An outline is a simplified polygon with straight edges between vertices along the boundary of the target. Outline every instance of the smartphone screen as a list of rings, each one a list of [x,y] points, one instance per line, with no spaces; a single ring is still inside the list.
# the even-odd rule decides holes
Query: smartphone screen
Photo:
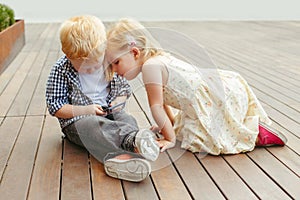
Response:
[[[127,102],[123,102],[109,107],[104,107],[103,110],[104,111],[108,113],[109,114],[116,112],[118,112],[122,110],[125,106],[125,103]]]

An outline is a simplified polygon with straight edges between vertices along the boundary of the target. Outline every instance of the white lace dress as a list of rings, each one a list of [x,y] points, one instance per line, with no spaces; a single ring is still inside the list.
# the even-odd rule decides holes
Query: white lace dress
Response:
[[[158,56],[152,59],[159,59],[167,67],[168,75],[168,80],[163,90],[165,104],[169,105],[181,111],[176,115],[174,128],[178,139],[182,141],[181,147],[194,152],[207,152],[214,155],[223,154],[234,154],[253,150],[258,133],[258,124],[260,120],[268,124],[272,123],[271,122],[255,95],[245,80],[236,72],[214,69],[199,69],[187,63],[170,56]]]

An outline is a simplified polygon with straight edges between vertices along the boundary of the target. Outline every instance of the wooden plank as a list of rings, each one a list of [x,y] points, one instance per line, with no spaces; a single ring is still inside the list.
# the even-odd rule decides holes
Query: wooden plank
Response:
[[[21,51],[9,65],[1,75],[0,73],[0,96],[1,94],[9,83],[19,67],[20,67],[22,63],[28,54]]]
[[[1,97],[1,102],[9,101],[7,102],[11,103],[14,101],[12,101],[14,97],[17,93],[18,91],[18,87],[20,87],[23,81],[27,75],[28,70],[29,72],[30,67],[34,61],[34,58],[31,56],[36,56],[36,53],[26,53],[27,57],[23,63],[22,65],[19,63],[18,67],[19,66],[21,65],[21,67],[20,67],[11,81],[12,82],[7,90],[8,91],[6,94],[5,90]],[[21,52],[25,52],[31,50],[32,50],[30,44],[35,44],[35,46],[38,46],[34,43],[38,43],[36,38],[32,38],[30,33],[29,32],[27,36],[26,34],[26,44],[20,53],[21,56],[25,54]],[[10,107],[8,103],[3,109],[0,105],[0,113],[3,115],[7,112]],[[19,105],[25,105],[25,104],[22,100],[20,104],[20,102],[13,104],[15,107],[19,106]],[[37,29],[35,33],[39,33],[39,31],[46,31],[43,29],[38,29],[38,27],[36,27]],[[8,93],[13,93],[11,94],[7,94]],[[38,34],[35,36],[39,36]],[[33,87],[31,86],[31,88],[35,88]]]
[[[295,133],[297,132],[295,132],[297,128],[295,127],[297,127],[296,123],[291,123],[296,126],[291,126],[296,128],[293,128],[293,132]],[[279,117],[275,117],[277,118],[276,121],[281,124],[282,124],[282,122],[279,118]],[[299,146],[299,145],[297,145],[298,143],[299,144],[298,139],[297,141],[297,137],[296,140],[294,147],[295,146],[296,148],[296,145]],[[285,112],[287,116],[290,116],[290,112],[285,111],[284,114]],[[267,102],[271,105],[273,106],[273,103],[268,101],[265,102]],[[286,125],[287,129],[289,127],[288,123],[286,123],[287,127]],[[281,111],[281,107],[280,106],[276,106],[280,109]],[[295,140],[292,140],[290,139],[288,140],[294,142]],[[276,112],[277,116],[278,116],[279,112]],[[268,94],[270,90],[267,90],[267,92]],[[297,118],[291,117],[294,119],[299,119]],[[249,54],[252,56],[253,56],[251,53]],[[260,88],[261,90],[261,87],[257,87]],[[244,52],[243,50],[242,52]],[[271,116],[272,118],[272,115]]]
[[[30,94],[30,92],[26,93],[26,91],[30,91],[34,89],[35,88],[31,86],[34,83],[30,83],[28,84],[32,87],[26,88],[25,89],[25,97],[22,91],[24,90],[21,90],[21,94],[18,95],[16,99],[17,102],[13,105],[12,111],[8,114],[11,116],[19,115],[23,115],[24,112],[27,108],[29,99],[31,98],[29,94]],[[29,79],[27,79],[26,78],[27,82],[32,82],[38,77],[38,75],[34,73],[38,73],[41,69],[40,65],[45,62],[43,60],[39,60],[40,57],[38,55],[38,61],[37,59],[34,63],[32,68],[37,68],[35,69],[31,69],[31,74],[32,72],[34,78],[32,79],[31,75],[29,75]],[[15,83],[23,84],[21,82],[25,79],[26,75],[27,71],[29,71],[29,66],[33,65],[28,63],[24,64],[20,67],[24,66],[24,70],[26,67],[25,73],[22,77],[18,77],[18,81],[14,80],[16,78],[12,79],[13,85],[14,87],[21,86]],[[44,43],[45,37],[44,40],[41,40],[33,39],[34,45],[32,48],[35,48],[40,50],[41,47]],[[41,36],[49,34],[47,31],[51,30],[51,26],[48,27],[49,30],[42,30],[44,31],[42,35]],[[5,100],[8,97],[11,103],[12,101],[11,97],[10,99],[9,97],[11,96],[5,96]],[[5,113],[9,108],[9,106],[5,106],[8,107],[2,112]],[[34,58],[29,61],[34,62]],[[48,43],[48,47],[50,45],[49,41]],[[34,49],[27,49],[32,51]],[[23,85],[24,88],[26,85],[25,83],[25,86]],[[27,44],[28,43],[26,43],[25,48]],[[0,110],[1,112],[1,108],[0,106]],[[26,51],[26,47],[25,50],[23,51]],[[26,62],[26,61],[27,60],[23,61]]]
[[[268,82],[264,77],[258,78],[260,76],[256,76],[256,78],[253,77],[256,75],[251,76],[251,72],[243,72],[239,70],[240,73],[245,76],[245,77],[250,84],[254,85],[254,87],[258,90],[263,91],[268,94],[266,97],[270,97],[269,101],[273,101],[270,98],[273,98],[274,103],[277,101],[282,104],[284,104],[286,108],[287,107],[291,107],[287,113],[292,112],[291,114],[292,116],[297,115],[298,115],[299,118],[299,114],[294,114],[295,110],[291,109],[292,108],[294,108],[290,105],[299,104],[299,100],[296,98],[299,97],[300,99],[300,94],[297,94],[296,92],[288,90],[289,89],[284,88],[277,84],[271,84],[269,80]],[[277,83],[277,79],[274,78],[273,81]],[[282,91],[286,91],[283,94]],[[279,103],[275,104],[273,105],[275,106]],[[263,97],[264,96],[260,97],[263,98]]]
[[[290,80],[288,79],[282,78],[277,75],[277,77],[272,74],[265,73],[261,70],[254,67],[249,68],[249,67],[242,66],[242,69],[239,65],[239,67],[234,67],[234,69],[245,75],[246,75],[247,79],[249,82],[254,84],[257,88],[261,90],[268,91],[268,94],[274,97],[284,103],[292,107],[293,108],[292,104],[293,105],[295,101],[299,103],[298,99],[299,95],[298,89],[296,85],[290,84],[289,85]],[[258,70],[260,74],[257,73]],[[268,81],[268,77],[270,77],[269,79]],[[250,72],[253,71],[254,73]],[[284,93],[281,92],[284,91]],[[268,70],[271,71],[273,70]]]
[[[147,118],[149,124],[152,125],[156,123],[152,117],[152,116],[147,96],[146,91],[144,87],[143,83],[141,79],[141,75],[140,75],[135,79],[130,81],[130,84],[132,88],[133,92],[132,98],[134,97],[138,103],[139,107],[139,108],[144,114]]]
[[[287,146],[299,155],[300,155],[300,148],[299,144],[300,142],[300,138],[296,136],[285,128],[283,128],[280,124],[279,126],[278,122],[274,122],[272,125],[274,128],[281,132],[287,137],[288,141],[286,145]],[[269,115],[271,116],[272,119],[273,117],[273,115]],[[270,114],[272,114],[271,112]]]
[[[8,104],[12,102],[13,98],[18,91],[18,87],[20,87],[23,81],[26,76],[27,72],[30,68],[33,62],[36,55],[35,53],[28,53],[29,50],[31,50],[31,43],[35,43],[38,39],[31,37],[30,27],[36,27],[34,33],[38,35],[39,32],[44,30],[36,26],[31,26],[27,27],[26,25],[26,43],[22,50],[11,64],[12,66],[7,70],[6,71],[4,75],[1,75],[1,77],[5,77],[6,80],[2,80],[3,78],[0,79],[6,83],[6,84],[1,85],[1,91],[0,93],[2,93],[4,88],[9,87],[4,94],[1,95],[0,100],[2,102],[8,101]],[[5,109],[0,106],[0,112],[4,117],[4,115],[8,110],[10,106],[9,105],[5,105]],[[8,86],[7,85],[8,80],[7,79],[11,80],[12,83]],[[25,56],[27,58],[24,60]],[[15,69],[19,68],[17,71]],[[12,77],[10,76],[15,75]]]
[[[123,191],[122,184],[121,180],[120,180],[107,176],[104,170],[103,164],[101,163],[96,159],[92,156],[91,157],[91,173],[92,177],[93,197],[95,199],[102,199],[113,200],[117,199],[120,200],[125,199],[125,197]]]
[[[44,63],[40,63],[44,66],[41,67],[42,69],[37,86],[30,103],[27,113],[27,115],[35,115],[44,114],[46,111],[45,90],[47,79],[50,73],[51,68],[57,60],[57,52],[60,46],[56,39],[58,36],[57,31],[58,33],[58,28],[57,24],[53,23],[50,29],[45,37],[46,37],[43,45],[41,49],[41,51],[47,52],[47,57]],[[53,46],[55,46],[55,50],[50,51],[50,49],[54,49]]]
[[[57,57],[57,52],[49,52],[42,70],[41,75],[37,84],[36,89],[35,89],[26,114],[29,115],[44,115],[46,111],[46,107],[45,90],[47,79],[50,73],[50,67],[48,66],[52,66],[56,61]]]
[[[35,60],[27,74],[27,75],[18,93],[15,98],[13,103],[7,114],[7,116],[22,116],[26,114],[31,98],[36,86],[36,84],[39,78],[40,74],[42,68],[41,63],[44,63],[46,58],[47,54],[46,52],[40,52],[37,56]]]
[[[299,146],[299,142],[298,138],[292,137],[296,140],[290,139],[288,140],[293,142],[291,143],[294,143],[293,147],[298,148]],[[293,132],[296,133],[295,131],[298,129],[298,130],[300,129],[295,127],[297,127],[297,123],[293,123],[295,122],[291,123],[295,126],[292,126],[293,127]],[[281,121],[279,117],[276,117],[276,121],[281,124],[282,124],[282,119]],[[286,111],[283,112],[288,116],[290,117],[290,112]],[[272,106],[274,105],[273,102],[267,101],[265,102],[267,102]],[[289,128],[290,126],[288,123],[286,123],[286,128]],[[277,108],[281,110],[281,106],[277,106]],[[276,116],[280,115],[279,114],[279,112],[276,112]],[[297,167],[297,163],[293,165],[291,166],[293,166]],[[270,90],[267,90],[266,93],[269,93]],[[298,119],[299,118],[295,118],[291,117],[294,119]],[[261,89],[261,87],[259,87],[257,88]],[[287,118],[289,117],[286,117],[286,122],[287,120]],[[256,83],[255,81],[255,85],[257,85]],[[271,117],[273,118],[272,114]],[[264,94],[263,94],[261,95],[266,95]],[[287,121],[291,121],[292,120],[290,120]],[[287,161],[284,162],[287,163]],[[288,163],[289,165],[291,164],[289,163]],[[278,183],[281,184],[281,183],[282,182]],[[276,92],[275,94],[277,95]],[[273,111],[275,111],[274,109]],[[293,155],[295,155],[294,153]],[[289,143],[288,144],[289,146]]]
[[[127,101],[127,105],[125,109],[127,113],[131,114],[137,121],[138,125],[140,129],[149,129],[150,127],[149,118],[146,114],[141,108],[138,101],[136,100],[139,99],[135,97],[136,94],[132,95]]]
[[[24,119],[23,117],[18,117],[14,118],[7,117],[4,121],[2,117],[3,122],[0,127],[0,178],[1,181],[4,172],[7,165],[8,160],[19,133],[21,127]]]
[[[296,199],[300,198],[300,189],[299,191],[300,180],[298,176],[296,175],[289,169],[274,157],[273,155],[266,151],[262,148],[258,148],[254,151],[249,153],[248,154],[253,161],[263,169],[268,175],[272,177],[273,180],[294,199]]]
[[[258,90],[254,89],[254,90],[258,97],[273,107],[274,107],[281,110],[279,111],[282,112],[286,113],[291,119],[295,120],[299,118],[299,112],[297,112],[286,105],[287,103],[290,107],[291,100],[289,100],[289,103],[283,100],[281,101],[285,103],[278,102],[272,98],[268,96],[271,93],[273,93],[275,97],[279,96],[280,95],[284,97],[286,97],[282,95],[277,93],[272,92],[272,89],[265,87],[265,88],[260,85],[258,85],[258,81],[257,80],[251,82],[254,82],[256,87],[262,90],[266,91],[266,93],[264,93]],[[290,169],[291,167],[296,174],[298,169],[300,164],[292,162],[289,161],[294,159],[288,159],[287,159],[281,155],[277,155],[278,151],[273,151],[276,157],[280,159],[283,162],[287,164],[287,162]],[[288,140],[293,142],[294,143],[293,147],[297,148],[299,147],[298,142],[299,144],[299,138],[295,138],[294,136],[287,133]],[[297,155],[293,153],[292,153],[291,157],[295,157],[293,158],[295,159],[299,159]],[[292,101],[292,104],[294,105],[297,103],[294,101]],[[248,78],[249,73],[244,73],[247,74],[247,79],[249,79],[249,76]],[[274,79],[275,83],[279,82]],[[292,96],[294,95],[291,95],[286,94],[284,95]],[[286,134],[286,130],[282,132]],[[280,123],[280,120],[277,121]],[[265,94],[267,93],[268,95]]]
[[[273,123],[272,126],[283,133],[287,138],[288,139],[287,146],[288,146],[293,149],[293,150],[299,154],[300,154],[300,148],[299,144],[300,140],[299,136],[297,134],[300,127],[300,125],[289,118],[278,111],[274,109],[273,109],[269,106],[265,106],[263,107],[267,110],[266,111],[272,120],[276,122],[277,123]],[[278,125],[279,123],[280,125],[280,126]]]
[[[299,176],[300,164],[300,157],[299,159],[300,152],[300,148],[299,144],[300,142],[300,138],[295,136],[296,135],[278,125],[278,122],[280,122],[284,121],[282,117],[287,117],[286,116],[280,113],[266,104],[263,104],[264,108],[265,108],[267,113],[269,113],[271,118],[273,119],[274,117],[274,113],[275,113],[277,121],[272,124],[272,128],[273,127],[284,134],[287,137],[288,141],[285,148],[281,148],[272,147],[268,148],[268,152],[269,151],[282,162],[286,164],[291,170]],[[287,125],[289,126],[294,125],[290,121]]]
[[[56,48],[53,50],[55,51],[60,48],[60,43],[57,39],[59,38],[59,25],[55,23],[49,23],[48,26],[42,34],[40,39],[44,40],[43,44],[39,50],[40,51],[44,51],[46,52],[53,51],[52,47],[55,45]]]
[[[52,23],[55,25],[56,33],[54,33],[55,37],[53,37],[52,44],[53,45],[51,45],[49,50],[52,51],[53,51],[57,52],[59,49],[60,54],[62,54],[62,52],[60,44],[59,29],[61,25],[61,23]]]
[[[251,193],[250,191],[251,195],[254,195]],[[243,185],[243,183],[240,184]],[[233,192],[234,192],[234,191],[233,190]]]
[[[277,101],[274,97],[270,96],[269,95],[269,90],[264,90],[266,91],[262,92],[254,88],[253,89],[253,90],[259,99],[261,101],[269,105],[273,108],[279,111],[287,116],[293,121],[300,123],[300,112],[292,108],[288,104]],[[289,102],[292,104],[296,102],[294,101]]]
[[[44,31],[45,29],[48,25],[48,23],[41,23],[29,24],[25,22],[25,29],[26,43],[22,50],[22,51],[26,52],[33,51],[34,48],[33,48],[38,40],[39,40],[41,35]]]
[[[39,51],[44,50],[48,51],[50,49],[51,43],[53,37],[56,32],[57,28],[55,25],[56,24],[49,23],[44,24],[46,25],[42,30],[42,31],[38,36],[38,38],[36,38],[36,41],[32,47],[33,48],[29,51],[33,51],[41,52]]]
[[[89,171],[89,162],[88,155],[87,151],[82,148],[78,146],[73,144],[66,139],[64,141],[63,164],[62,178],[61,195],[61,199],[66,199],[79,200],[86,199],[84,200],[92,199],[91,188],[90,176]]]
[[[205,169],[201,165],[194,155],[194,154],[190,152],[180,148],[180,144],[181,143],[177,142],[176,147],[172,149],[168,150],[168,152],[172,159],[178,172],[182,178],[189,190],[193,199],[215,199],[213,200],[221,199],[225,199],[224,197],[207,173]]]
[[[123,184],[127,200],[128,199],[141,199],[141,198],[146,200],[147,199],[151,200],[154,199],[158,199],[155,189],[151,182],[151,180],[149,177],[139,183],[136,183],[124,181]],[[137,120],[140,128],[141,129],[142,128],[149,129],[149,124],[144,114],[140,112],[133,113],[133,115]],[[152,165],[152,172],[154,170]],[[147,194],[147,196],[144,195]]]
[[[158,199],[154,186],[153,186],[150,178],[149,177],[144,180],[143,181],[138,183],[123,181],[124,191],[125,191],[126,199],[147,199],[151,200]],[[136,99],[133,94],[133,96],[127,101],[126,111],[132,115],[137,121],[139,128],[141,129],[146,128],[144,129],[149,129],[150,126],[148,121],[145,115],[140,108]],[[147,194],[146,196],[144,195]]]
[[[226,50],[233,50],[238,53],[242,54],[246,54],[253,59],[258,60],[262,63],[275,63],[279,64],[278,59],[284,57],[283,55],[286,55],[288,45],[285,44],[292,38],[294,39],[297,37],[294,30],[295,28],[294,26],[290,32],[294,37],[290,37],[283,38],[282,33],[288,28],[286,27],[277,33],[271,28],[267,33],[263,33],[271,26],[277,23],[271,22],[265,26],[257,25],[253,23],[227,23],[206,22],[202,23],[199,23],[199,25],[192,29],[187,27],[186,29],[182,28],[178,30],[180,30],[191,33],[198,41],[205,42],[206,46],[215,46],[219,48],[224,47],[228,48]],[[268,39],[264,38],[262,34],[268,35]],[[254,26],[255,33],[250,31]],[[277,48],[279,47],[284,47],[287,49],[281,50],[284,48]],[[288,54],[288,58],[292,58],[290,54]],[[235,57],[240,57],[240,55],[235,55]],[[200,32],[203,34],[194,34]],[[249,26],[245,26],[245,24],[249,24]],[[217,45],[214,41],[218,41]],[[275,49],[274,44],[277,45]],[[238,35],[234,34],[238,32]],[[222,34],[218,33],[222,32]],[[266,57],[265,55],[269,55]]]
[[[226,197],[228,199],[257,199],[256,195],[254,194],[237,174],[232,169],[224,160],[221,156],[212,156],[208,155],[206,156],[201,158],[201,162],[210,175],[223,193]]]
[[[292,86],[286,87],[288,86],[283,87],[283,86],[278,84],[278,79],[272,75],[272,81],[268,80],[269,79],[265,78],[271,75],[265,74],[259,69],[254,68],[256,67],[249,67],[241,65],[241,63],[234,60],[230,61],[224,58],[223,58],[221,64],[227,66],[229,61],[232,67],[224,67],[229,70],[238,71],[248,82],[250,84],[259,90],[267,92],[268,94],[266,97],[270,96],[275,99],[280,103],[293,108],[292,106],[296,104],[299,104],[299,100],[297,103],[297,97],[300,97],[296,89],[294,91],[290,91],[291,87]],[[294,112],[290,107],[290,109],[294,116]],[[237,63],[237,66],[233,65],[233,63]],[[261,72],[260,73],[259,75],[257,71]],[[219,57],[222,54],[218,54]],[[286,91],[283,94],[282,91]],[[300,114],[295,114],[298,115]],[[299,118],[294,118],[297,119]]]
[[[190,199],[192,199],[190,195],[182,181],[178,175],[172,163],[169,159],[166,152],[160,154],[159,159],[154,162],[152,166],[153,170],[152,173],[152,179],[158,193],[160,199],[172,199],[176,200],[176,199],[180,200],[185,199],[185,200]]]
[[[296,97],[300,97],[300,94],[298,94],[294,91],[291,91],[291,88],[289,89],[279,86],[281,85],[276,84],[272,84],[268,81],[263,79],[265,78],[263,76],[259,81],[259,78],[254,78],[251,76],[249,76],[250,72],[243,72],[243,74],[246,74],[247,80],[254,85],[255,85],[256,88],[260,90],[268,93],[268,96],[272,97],[283,104],[287,105],[288,106],[299,103],[299,101]],[[278,81],[274,77],[273,81],[276,82]],[[284,93],[281,92],[284,91]]]
[[[26,77],[29,70],[37,55],[37,53],[36,53],[32,52],[34,53],[29,53],[28,55],[10,82],[3,92],[0,97],[0,103],[1,101],[0,108],[0,116],[5,116],[7,113],[20,88],[21,87],[23,82]]]
[[[181,181],[167,156],[166,153],[160,155],[159,159],[152,164],[152,175],[151,175],[160,199],[189,199],[190,196],[184,185]],[[154,123],[148,103],[148,100],[146,94],[145,89],[140,79],[135,79],[130,82],[133,89],[134,94],[133,96],[137,102],[141,111],[134,113],[139,120],[139,127],[141,123],[143,128],[149,128],[149,123],[152,124]],[[163,174],[167,180],[162,180],[159,177]],[[131,196],[142,196],[143,194],[133,195]],[[131,190],[127,189],[126,192]],[[169,184],[166,183],[169,181]],[[155,197],[150,197],[153,198]]]
[[[232,48],[232,43],[231,45],[229,41],[232,39],[216,37],[211,37],[211,34],[201,40],[199,38],[199,42],[200,41],[208,42],[206,43],[210,45],[208,46],[217,46],[214,48],[214,52],[218,49],[222,49],[223,47],[223,52],[222,50],[221,54],[226,54],[227,57],[230,56],[232,57],[231,61],[236,60],[246,61],[249,60],[257,60],[257,64],[248,65],[247,69],[254,69],[253,71],[257,70],[255,69],[255,65],[256,66],[260,67],[258,72],[262,72],[265,71],[269,73],[273,71],[274,70],[267,70],[265,66],[261,67],[263,66],[260,65],[265,63],[262,63],[268,60],[274,60],[274,54],[269,56],[269,58],[264,58],[264,61],[258,60],[257,58],[261,59],[266,53],[269,53],[269,50],[254,56],[255,55],[252,55],[256,53],[258,48],[254,51],[251,49],[254,45],[251,46],[251,48],[245,48],[243,45],[248,42],[244,40],[241,42],[239,42],[237,47],[239,47],[242,49],[237,51],[237,50],[233,51]],[[242,40],[242,38],[240,38],[236,37],[236,38],[231,40],[236,44],[237,44],[236,40]],[[223,44],[224,42],[222,41],[227,41],[227,43]],[[263,41],[259,43],[263,44]],[[269,77],[274,77],[269,75]],[[218,41],[219,42],[214,42],[214,41]],[[251,38],[255,38],[254,36]],[[212,39],[208,38],[213,38],[213,41]],[[200,35],[203,36],[203,34]],[[252,43],[255,44],[255,42]]]
[[[224,53],[229,57],[231,57],[232,62],[233,61],[235,60],[242,64],[241,66],[249,66],[247,67],[242,67],[245,69],[253,72],[256,73],[261,76],[265,76],[266,79],[271,80],[272,80],[272,78],[278,79],[277,83],[288,88],[291,86],[293,87],[293,84],[289,84],[294,82],[290,79],[284,79],[282,75],[275,70],[282,67],[282,66],[288,64],[275,61],[274,58],[274,54],[278,54],[280,52],[281,56],[282,55],[286,52],[281,50],[271,53],[270,54],[270,49],[266,50],[264,54],[260,54],[261,52],[254,55],[253,52],[247,52],[243,51],[243,53],[240,52],[236,50],[232,50],[231,48],[226,50]],[[287,72],[292,69],[290,67],[286,68],[285,66],[285,72]],[[260,74],[256,72],[261,72],[261,74]],[[271,68],[272,70],[269,69]]]
[[[5,170],[1,184],[0,191],[2,199],[26,199],[28,191],[35,158],[43,122],[43,117],[37,116],[29,116],[31,117],[26,117],[20,133],[15,144],[14,148],[8,161],[6,170]]]
[[[53,39],[53,34],[57,32],[53,28],[54,24],[48,24],[47,29],[46,27],[40,36],[39,40],[36,40],[36,42],[31,51],[35,51],[35,49],[38,49],[39,55],[38,53],[37,57],[32,65],[31,70],[29,71],[27,76],[22,86],[20,91],[16,97],[15,102],[9,111],[8,116],[14,116],[23,115],[27,112],[28,106],[32,97],[32,95],[35,89],[36,88],[31,86],[35,86],[40,77],[40,74],[44,66],[45,61],[48,54],[48,49],[50,48],[52,39]]]
[[[299,77],[300,73],[299,70],[291,68],[288,65],[287,67],[281,66],[282,67],[278,67],[274,69],[275,72],[273,73],[280,74],[285,74],[285,76],[288,80],[290,82],[293,84],[298,85],[299,83]]]
[[[93,191],[94,199],[114,197],[118,199],[139,199],[142,193],[148,193],[149,188],[151,189],[150,196],[154,199],[168,199],[173,196],[173,189],[178,185],[179,190],[184,190],[188,198],[202,199],[215,190],[217,191],[216,198],[222,193],[229,199],[234,198],[241,193],[238,187],[248,188],[260,198],[268,197],[277,194],[282,199],[287,198],[285,191],[293,198],[299,198],[297,191],[293,186],[299,185],[299,156],[300,152],[299,141],[299,115],[300,107],[298,98],[299,94],[298,88],[299,82],[299,66],[299,48],[296,43],[299,31],[297,22],[174,22],[153,23],[154,25],[159,24],[163,27],[169,27],[183,31],[205,45],[212,52],[218,63],[226,65],[234,65],[236,71],[242,72],[255,90],[259,90],[258,96],[267,108],[267,112],[274,122],[274,126],[285,133],[289,140],[287,146],[283,148],[256,149],[247,156],[243,154],[232,156],[216,157],[218,161],[205,163],[206,158],[198,160],[188,151],[178,157],[175,148],[161,155],[159,161],[153,165],[154,171],[149,179],[137,184],[112,179],[104,174],[103,167],[98,161],[91,159],[91,172],[89,176],[88,160],[87,153],[82,157],[83,163],[78,168],[83,171],[82,182],[88,182],[83,188],[63,176],[64,184],[71,184],[77,192],[88,193],[87,197],[91,198]],[[8,162],[9,166],[3,168],[4,174],[1,183],[0,191],[3,198],[7,197],[3,192],[3,183],[6,189],[10,189],[7,185],[7,177],[12,177],[12,171],[17,171],[16,166],[21,166],[23,171],[23,162],[15,162],[13,167],[11,160],[16,160],[15,150],[21,155],[20,144],[22,130],[18,139],[18,130],[8,127],[21,126],[23,118],[6,117],[7,112],[11,106],[16,107],[13,101],[21,90],[25,78],[20,72],[27,73],[35,58],[32,51],[38,52],[42,49],[46,52],[52,50],[49,54],[55,54],[59,45],[59,38],[52,36],[58,32],[59,24],[35,24],[26,27],[27,31],[26,37],[28,41],[22,51],[14,62],[21,64],[13,67],[6,77],[0,76],[0,89],[0,131],[0,137],[4,129],[6,133],[13,133],[10,137],[10,142],[0,141],[0,154],[2,155],[3,144],[9,144],[9,148],[5,151],[7,156],[12,152]],[[38,82],[30,103],[27,114],[32,115],[41,115],[45,110],[43,86],[48,71],[56,59],[51,60],[48,56]],[[42,161],[47,160],[42,155],[51,143],[47,144],[44,129],[38,154],[32,178],[32,183],[28,199],[33,198],[37,195],[43,196],[44,191],[40,190],[40,194],[36,194],[38,182],[43,181],[43,176],[38,176],[42,167]],[[151,114],[146,108],[141,112],[139,106],[135,101],[130,109],[141,127],[148,128],[151,121]],[[25,177],[25,184],[21,184],[19,179],[12,191],[16,198],[26,199],[25,187],[29,178]],[[136,97],[140,102],[148,102],[138,85],[135,89]],[[116,197],[104,189],[110,187],[117,191]],[[64,185],[61,198],[68,197]],[[264,77],[270,78],[276,82],[262,81]],[[220,181],[222,177],[230,179],[231,175],[235,177],[231,180]],[[207,183],[206,187],[202,186],[197,190],[197,185]],[[175,177],[175,187],[172,182],[171,176]],[[114,180],[118,183],[115,186],[109,182]],[[26,172],[30,173],[28,169],[28,164],[25,164]],[[270,196],[263,192],[263,188],[269,192]],[[8,156],[5,161],[1,166],[6,166]],[[58,126],[50,127],[50,123],[44,127],[54,128]],[[35,135],[31,140],[39,140]],[[53,196],[57,196],[57,188],[56,188]],[[211,191],[201,195],[201,191]],[[263,187],[262,184],[269,185],[269,188]],[[148,119],[144,117],[144,113],[148,114]],[[17,142],[13,150],[14,142],[17,138]],[[168,155],[173,159],[172,165]],[[77,156],[70,155],[72,160]],[[79,162],[74,160],[68,164]],[[262,154],[256,151],[264,150]],[[240,181],[234,183],[234,178]],[[231,191],[236,185],[235,192]],[[77,170],[70,170],[74,174]],[[226,183],[231,186],[224,187]],[[63,166],[66,167],[66,159]],[[31,59],[24,57],[28,55]],[[86,181],[91,177],[91,181]]]
[[[41,139],[36,159],[29,192],[28,199],[32,200],[36,199],[37,200],[45,199],[49,200],[53,199],[54,200],[59,199],[60,193],[60,182],[61,170],[62,148],[62,136],[60,128],[56,118],[52,117],[46,117]]]
[[[267,148],[269,152],[273,154],[273,156],[274,156],[283,163],[294,173],[298,176],[300,177],[300,158],[299,154],[297,154],[291,149],[286,147],[282,148],[278,147],[270,147],[268,148]]]
[[[264,26],[259,26],[255,27],[256,31],[251,33],[251,28],[257,25],[250,23],[250,27],[246,27],[238,25],[233,27],[221,25],[220,31],[224,32],[222,35],[218,34],[216,36],[218,43],[216,46],[225,47],[230,50],[233,50],[241,55],[235,57],[238,57],[242,55],[251,55],[248,59],[256,60],[261,59],[259,60],[264,61],[259,63],[270,63],[268,64],[274,63],[276,64],[278,56],[274,58],[274,55],[278,55],[279,51],[281,56],[284,51],[280,48],[274,48],[274,44],[278,45],[284,42],[281,41],[286,41],[286,38],[282,38],[282,33],[272,31],[266,30]],[[267,34],[274,40],[259,40],[259,42],[255,41],[264,35],[261,34]],[[225,33],[229,31],[232,33],[240,32],[239,36],[234,38],[229,36],[235,34],[231,34]],[[207,33],[206,38],[216,38],[211,36],[217,33],[213,31],[208,34]],[[277,38],[280,42],[275,43],[273,42],[269,43],[266,41],[275,41]],[[268,26],[273,24],[271,22]],[[258,28],[261,31],[257,31]],[[235,42],[239,40],[241,42]],[[211,40],[208,39],[209,43]],[[273,59],[268,58],[269,56]],[[264,33],[266,31],[269,33]]]
[[[242,53],[246,52],[243,50],[247,50],[247,48],[245,48],[240,44],[242,43],[237,43],[239,47],[240,45],[241,49],[240,51],[235,51],[238,52],[244,52]],[[213,40],[216,40],[216,37],[212,37],[210,36],[212,35],[208,34],[207,33],[208,37],[213,38]],[[249,53],[250,56],[248,57],[252,56],[250,57],[254,57],[252,53]],[[220,33],[218,32],[222,32],[223,29],[219,31],[212,30],[214,31]],[[192,29],[193,32],[196,30]],[[223,51],[222,53],[226,52],[227,51]],[[230,47],[231,47],[231,45],[227,45]],[[223,34],[226,35],[227,38],[227,34]],[[248,51],[252,51],[251,49]],[[235,37],[236,39],[236,34]],[[266,65],[265,63],[264,66]],[[248,32],[247,30],[246,32]],[[249,35],[251,35],[250,33]],[[269,59],[268,57],[267,59]],[[228,61],[227,63],[229,63]],[[251,67],[250,69],[252,69]],[[298,119],[297,117],[296,119]],[[221,40],[222,42],[222,39]]]
[[[246,183],[256,194],[260,199],[290,199],[290,197],[275,183],[254,163],[248,158],[246,154],[241,154],[237,155],[232,155],[224,156],[225,159],[230,165]]]
[[[153,186],[150,178],[147,178],[141,182],[138,183],[125,181],[123,183],[125,191],[126,199],[135,199],[152,200],[157,200],[159,199],[156,193],[154,186]]]

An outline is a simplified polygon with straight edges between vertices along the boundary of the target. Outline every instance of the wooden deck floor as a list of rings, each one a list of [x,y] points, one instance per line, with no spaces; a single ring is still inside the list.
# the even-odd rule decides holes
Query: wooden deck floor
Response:
[[[284,147],[258,148],[249,153],[229,156],[205,156],[189,153],[176,148],[160,155],[158,161],[152,164],[154,171],[148,179],[140,183],[132,183],[111,178],[105,175],[102,165],[84,150],[62,140],[59,125],[56,119],[47,114],[44,95],[45,84],[50,68],[61,54],[58,38],[59,24],[52,23],[38,24],[26,24],[26,45],[6,70],[0,76],[0,200],[43,199],[83,200],[94,199],[147,199],[151,200],[158,199],[215,199],[300,199],[300,51],[300,21],[278,22],[259,22],[162,22],[144,23],[150,26],[164,27],[179,31],[199,42],[205,47],[219,68],[234,70],[243,75],[253,88],[255,93],[274,122],[274,126],[285,133],[289,143]],[[146,116],[149,111],[140,109],[146,100],[137,80],[132,83],[135,93],[130,101],[128,110],[138,118],[140,127],[149,127],[149,122]]]

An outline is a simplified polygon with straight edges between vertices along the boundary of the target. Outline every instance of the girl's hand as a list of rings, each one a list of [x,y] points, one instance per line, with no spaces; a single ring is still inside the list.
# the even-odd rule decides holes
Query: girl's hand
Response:
[[[158,139],[157,141],[160,148],[161,148],[161,152],[163,152],[168,149],[173,148],[175,145],[175,143],[169,141],[164,139]]]
[[[155,133],[160,133],[160,130],[158,126],[154,125],[150,127],[150,130]]]

